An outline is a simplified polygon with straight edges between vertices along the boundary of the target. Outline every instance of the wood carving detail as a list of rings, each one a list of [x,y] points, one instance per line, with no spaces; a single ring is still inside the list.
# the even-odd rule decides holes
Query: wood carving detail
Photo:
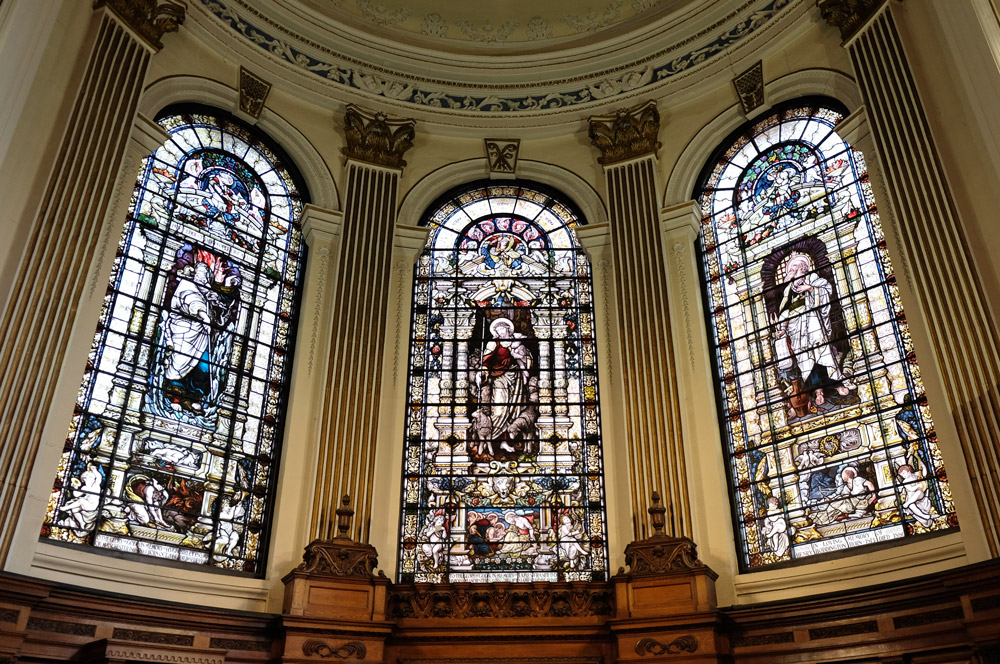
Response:
[[[872,16],[885,0],[818,0],[817,4],[825,21],[832,26],[840,30],[842,39],[846,40],[850,37]]]
[[[94,636],[96,632],[96,625],[92,624],[85,624],[31,617],[27,623],[27,629],[36,631],[47,632],[56,632],[78,636]]]
[[[228,638],[220,638],[212,637],[210,640],[210,648],[224,650],[235,650],[257,652],[268,652],[271,648],[271,644],[266,641],[258,641]]]
[[[347,539],[335,540],[316,540],[306,547],[303,561],[294,571],[317,576],[348,577],[368,578],[372,576],[378,561],[377,552],[373,546],[355,543]]]
[[[135,641],[147,643],[188,646],[193,645],[194,635],[175,634],[123,628],[115,628],[113,632],[112,638],[130,641]]]
[[[641,576],[662,574],[680,571],[702,569],[706,567],[697,557],[696,546],[693,541],[685,537],[658,536],[631,543],[625,549],[625,560],[630,569],[629,576]]]
[[[240,110],[255,119],[260,117],[271,88],[271,84],[248,70],[241,65],[239,77],[239,96]]]
[[[302,646],[302,652],[307,657],[315,655],[324,658],[333,658],[343,659],[354,658],[359,660],[363,660],[368,652],[363,642],[355,641],[348,642],[335,648],[323,641],[316,639],[311,639],[304,642]]]
[[[381,112],[373,114],[367,113],[352,105],[348,105],[344,122],[344,133],[347,144],[342,150],[343,154],[349,158],[384,167],[401,168],[407,165],[402,156],[413,146],[415,121],[411,120],[390,120]]]
[[[567,590],[512,588],[506,584],[496,584],[488,590],[470,592],[464,588],[450,589],[434,592],[424,588],[400,592],[395,590],[390,597],[390,615],[395,618],[434,618],[453,619],[476,618],[517,618],[610,616],[613,612],[613,596],[609,588],[603,587]]]
[[[164,34],[177,31],[185,18],[185,6],[176,0],[96,0],[95,8],[107,7],[152,46],[159,51],[163,46],[161,40]]]
[[[794,634],[791,632],[778,632],[776,633],[734,636],[730,640],[732,647],[750,647],[768,645],[774,645],[794,642]]]
[[[697,651],[698,647],[698,640],[692,635],[683,635],[666,644],[651,638],[643,638],[638,640],[634,647],[636,653],[640,656],[653,655],[653,656],[670,655],[675,655],[683,653],[693,653]]]
[[[811,640],[833,638],[838,638],[860,634],[878,632],[878,626],[877,621],[872,620],[857,623],[820,627],[809,630],[809,636]]]
[[[660,118],[654,101],[627,109],[620,110],[613,116],[604,116],[590,118],[589,136],[593,145],[602,153],[597,162],[606,165],[649,154],[654,154],[662,144],[658,141]]]

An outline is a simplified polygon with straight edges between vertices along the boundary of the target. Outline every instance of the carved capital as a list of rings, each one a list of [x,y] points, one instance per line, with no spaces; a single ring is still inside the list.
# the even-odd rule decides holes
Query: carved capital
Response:
[[[589,136],[593,145],[602,153],[597,162],[606,165],[649,154],[655,154],[661,145],[658,139],[660,119],[655,102],[651,101],[628,109],[622,109],[612,116],[599,116],[590,118]]]
[[[707,569],[703,562],[698,559],[695,545],[693,541],[685,537],[655,536],[644,540],[633,542],[627,545],[625,551],[626,564],[630,567],[629,576],[633,577],[665,574],[673,572]]]
[[[817,5],[827,23],[840,30],[842,39],[847,40],[882,6],[885,0],[817,0]]]
[[[745,115],[764,105],[764,84],[762,68],[762,62],[759,61],[732,80]]]
[[[349,158],[381,166],[399,169],[407,165],[402,156],[413,144],[415,120],[389,120],[384,113],[368,113],[353,105],[348,105],[344,121],[344,134],[347,145],[342,151]]]
[[[260,117],[271,88],[271,84],[253,73],[241,65],[239,76],[239,102],[241,111],[256,120]]]
[[[354,542],[348,538],[328,540],[315,540],[306,547],[303,561],[294,571],[316,576],[371,578],[378,562],[377,551],[373,546]]]
[[[120,19],[143,38],[156,51],[163,47],[161,40],[164,34],[178,31],[186,16],[186,4],[181,0],[95,0],[95,8],[107,7]]]

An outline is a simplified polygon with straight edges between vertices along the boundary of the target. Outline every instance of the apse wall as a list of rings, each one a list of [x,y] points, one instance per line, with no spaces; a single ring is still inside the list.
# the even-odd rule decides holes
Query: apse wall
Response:
[[[966,565],[995,556],[987,540],[990,494],[977,494],[973,484],[995,471],[963,446],[959,427],[967,406],[955,400],[944,377],[956,371],[927,317],[942,315],[907,278],[898,282],[962,529],[943,535],[768,571],[739,571],[694,239],[698,212],[692,200],[699,175],[722,141],[749,118],[780,102],[817,95],[835,99],[850,111],[840,130],[878,168],[881,161],[857,79],[858,62],[811,2],[792,2],[758,35],[709,58],[680,77],[551,113],[449,113],[324,84],[228,29],[206,2],[191,2],[183,25],[149,59],[129,148],[122,150],[112,201],[90,255],[82,297],[50,324],[69,329],[61,361],[45,379],[52,382],[50,401],[36,408],[40,445],[5,481],[23,492],[3,570],[95,590],[240,610],[280,612],[283,576],[301,562],[303,548],[328,526],[335,503],[317,507],[317,477],[355,453],[324,436],[330,417],[332,330],[345,302],[338,299],[353,258],[338,253],[353,224],[381,223],[350,207],[344,119],[348,104],[393,118],[416,118],[414,138],[402,169],[384,168],[397,183],[387,218],[389,257],[385,299],[368,306],[383,308],[382,346],[371,351],[379,378],[373,447],[363,449],[367,460],[338,486],[362,487],[370,496],[356,519],[352,535],[377,547],[386,576],[395,577],[413,263],[427,235],[418,225],[428,205],[447,190],[484,178],[520,178],[558,189],[582,209],[589,223],[578,234],[593,263],[607,495],[610,571],[623,567],[625,544],[650,534],[644,511],[651,487],[674,497],[671,534],[691,536],[703,561],[718,573],[719,605],[742,605],[880,584]],[[304,216],[308,258],[266,573],[259,578],[228,575],[55,545],[37,539],[129,202],[139,156],[155,148],[157,135],[148,122],[171,103],[197,103],[237,113],[241,66],[273,85],[259,119],[246,118],[282,147],[301,173],[313,198]],[[606,115],[653,100],[660,117],[651,180],[639,193],[651,197],[664,238],[661,256],[644,246],[634,255],[664,262],[666,289],[660,294],[672,345],[668,381],[672,386],[677,429],[655,454],[665,468],[642,477],[634,460],[644,444],[629,437],[630,407],[624,390],[628,323],[622,323],[621,280],[647,266],[623,264],[610,245],[623,194],[612,188],[588,136],[589,118]],[[4,83],[25,92],[4,100],[11,117],[0,136],[9,145],[0,160],[0,180],[8,211],[2,220],[7,249],[0,256],[5,306],[21,263],[46,236],[28,232],[47,195],[48,171],[63,157],[60,148],[96,28],[89,3],[47,0],[28,13],[25,3],[3,3],[0,27],[7,35],[38,35],[33,51],[8,40],[0,48]],[[969,259],[983,286],[989,308],[977,314],[993,321],[996,304],[995,247],[990,242],[993,189],[1000,172],[988,89],[975,80],[997,81],[996,68],[965,69],[963,30],[977,36],[998,31],[979,11],[985,0],[946,18],[932,0],[912,0],[893,10],[914,76],[949,185],[954,191]],[[904,211],[891,209],[884,182],[875,184],[891,257],[902,265],[914,246],[898,239]],[[748,111],[742,108],[732,80],[759,60],[763,69],[763,104]],[[483,139],[520,139],[515,174],[492,174]],[[478,56],[484,88],[505,78],[486,56]],[[31,355],[48,349],[16,347],[3,352]],[[670,476],[685,486],[647,485]],[[996,47],[984,37],[974,42],[985,53]],[[554,80],[561,65],[549,64]]]

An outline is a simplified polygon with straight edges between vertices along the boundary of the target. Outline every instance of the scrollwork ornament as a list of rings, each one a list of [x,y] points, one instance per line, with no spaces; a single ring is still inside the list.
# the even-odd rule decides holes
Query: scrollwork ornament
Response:
[[[323,658],[330,658],[363,660],[367,654],[366,646],[361,641],[353,641],[345,643],[335,648],[322,640],[316,639],[309,639],[302,644],[302,651],[305,656],[317,656]]]
[[[661,536],[631,543],[625,549],[625,560],[630,569],[629,576],[643,576],[701,569],[706,566],[697,558],[696,545],[689,538]]]
[[[367,578],[372,577],[378,561],[376,550],[371,545],[359,544],[350,541],[318,540],[307,546],[303,561],[294,571],[316,576],[351,577]]]
[[[697,651],[698,647],[698,643],[697,638],[692,635],[686,635],[676,638],[668,643],[663,643],[652,638],[643,638],[638,640],[635,645],[634,650],[640,657],[648,655],[658,656],[665,655],[676,655],[684,653],[693,653]]]
[[[162,49],[163,45],[161,39],[164,34],[178,31],[180,25],[184,22],[186,14],[185,5],[177,0],[95,0],[95,9],[105,7],[109,9],[156,50]]]

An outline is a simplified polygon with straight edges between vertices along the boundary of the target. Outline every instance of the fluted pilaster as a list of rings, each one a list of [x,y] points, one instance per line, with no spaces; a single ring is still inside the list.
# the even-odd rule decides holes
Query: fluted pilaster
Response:
[[[632,514],[642,514],[649,495],[659,489],[667,505],[667,532],[672,535],[685,535],[690,533],[690,509],[688,501],[677,385],[676,364],[670,318],[668,286],[658,211],[657,157],[659,118],[654,105],[647,104],[604,118],[591,118],[590,137],[603,154],[599,160],[605,166],[614,261],[619,333],[620,383],[624,388],[624,421],[629,450]],[[633,524],[635,539],[646,538],[646,525],[637,519]]]
[[[1000,476],[996,442],[1000,437],[1000,340],[968,243],[914,80],[894,18],[892,3],[864,2],[866,14],[853,31],[847,30],[820,4],[826,18],[844,33],[867,110],[872,135],[892,211],[897,219],[904,271],[924,311],[950,409],[965,456],[984,527],[987,544],[992,555],[1000,555]]]
[[[65,132],[35,217],[23,221],[32,227],[0,327],[0,338],[4,339],[0,361],[0,412],[5,413],[0,426],[0,566],[5,562],[27,488],[28,478],[39,448],[42,431],[55,388],[55,378],[62,364],[76,311],[100,244],[100,229],[113,205],[115,184],[122,169],[150,56],[159,46],[164,33],[176,30],[185,15],[180,4],[150,0],[120,0],[97,3],[95,38],[91,46],[80,87],[66,123]]]
[[[369,114],[350,106],[345,118],[347,169],[344,221],[341,239],[338,279],[333,292],[334,311],[326,387],[320,425],[320,449],[310,539],[333,537],[334,513],[342,495],[351,495],[358,515],[348,536],[367,543],[369,536],[378,426],[382,360],[387,313],[386,306],[392,274],[393,229],[396,217],[399,179],[405,151],[412,145],[413,121],[390,121],[382,114]]]

